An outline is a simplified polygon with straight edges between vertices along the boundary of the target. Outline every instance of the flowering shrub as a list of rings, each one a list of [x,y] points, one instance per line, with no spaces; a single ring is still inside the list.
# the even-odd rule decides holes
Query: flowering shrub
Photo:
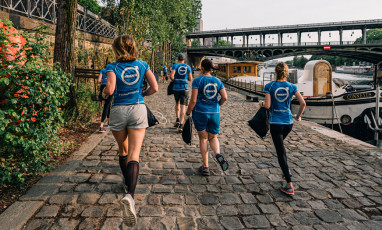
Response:
[[[67,102],[67,94],[70,84],[69,75],[61,71],[57,65],[50,64],[50,55],[48,51],[49,45],[43,32],[44,28],[40,28],[32,34],[21,34],[26,40],[25,44],[15,43],[9,31],[13,29],[10,22],[0,23],[0,185],[22,184],[27,176],[34,175],[38,172],[42,172],[48,169],[46,162],[51,158],[47,147],[57,140],[56,134],[57,130],[63,122],[61,106]],[[11,54],[11,48],[17,49],[16,53]]]

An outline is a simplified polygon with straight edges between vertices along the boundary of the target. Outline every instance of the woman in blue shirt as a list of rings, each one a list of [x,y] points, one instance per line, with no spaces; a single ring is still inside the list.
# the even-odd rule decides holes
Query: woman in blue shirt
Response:
[[[151,95],[158,91],[158,86],[154,75],[146,62],[137,59],[138,52],[135,43],[134,39],[127,35],[123,35],[116,38],[113,42],[112,47],[116,57],[117,61],[106,66],[107,81],[104,93],[108,95],[114,95],[114,99],[110,115],[110,122],[109,126],[118,144],[119,150],[119,163],[124,178],[123,181],[125,192],[126,193],[121,202],[123,214],[123,221],[127,226],[131,227],[135,225],[137,220],[135,208],[134,194],[139,172],[139,156],[146,129],[148,127],[147,110],[143,97]],[[143,92],[143,79],[145,78],[150,86],[147,90]]]
[[[300,104],[300,108],[296,118],[297,122],[301,120],[301,116],[305,108],[306,104],[303,98],[295,85],[287,81],[288,71],[288,67],[285,63],[281,62],[276,65],[275,72],[276,80],[269,83],[265,86],[264,91],[266,93],[265,102],[262,102],[262,106],[270,110],[270,132],[277,152],[278,160],[284,176],[287,182],[287,185],[281,187],[280,190],[285,193],[290,195],[294,195],[293,185],[291,179],[291,174],[288,166],[285,148],[283,142],[292,129],[293,125],[293,117],[290,109],[290,105],[293,95],[296,96]]]
[[[108,96],[104,102],[104,105],[102,113],[100,126],[98,132],[106,132],[106,130],[104,128],[104,123],[107,117],[109,119],[110,114],[110,110],[112,99],[113,101],[113,96],[111,95],[112,96]],[[98,82],[101,83],[100,92],[102,93],[104,88],[106,87],[107,78],[106,74],[106,70],[105,68],[101,70],[98,78]],[[110,64],[110,62],[106,63],[109,64]]]
[[[206,59],[201,62],[201,76],[192,82],[192,93],[190,102],[186,114],[189,117],[191,110],[195,128],[198,132],[200,144],[200,149],[202,156],[203,164],[199,169],[200,173],[205,176],[209,176],[208,153],[208,141],[211,148],[215,154],[215,156],[223,171],[228,170],[228,163],[220,153],[220,147],[218,139],[218,134],[220,126],[220,106],[224,104],[227,100],[227,94],[223,84],[220,80],[212,76],[211,72],[214,67],[211,61]],[[221,97],[219,101],[218,97],[219,93]]]

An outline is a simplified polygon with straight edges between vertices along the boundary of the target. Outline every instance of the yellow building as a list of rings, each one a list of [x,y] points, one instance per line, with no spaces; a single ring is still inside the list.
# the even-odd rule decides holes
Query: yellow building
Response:
[[[263,62],[251,61],[240,61],[242,62],[228,63],[218,64],[219,69],[217,72],[218,75],[227,79],[238,76],[249,76],[258,77],[258,65],[262,63]]]

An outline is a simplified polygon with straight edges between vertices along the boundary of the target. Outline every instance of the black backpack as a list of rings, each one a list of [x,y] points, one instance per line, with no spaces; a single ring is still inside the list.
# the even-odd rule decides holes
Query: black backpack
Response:
[[[270,128],[270,114],[269,110],[263,107],[261,107],[255,115],[250,121],[248,121],[249,126],[258,134],[260,138],[264,138],[267,134]]]
[[[174,83],[175,82],[171,81],[168,86],[167,89],[167,95],[172,95],[173,93],[173,89]]]

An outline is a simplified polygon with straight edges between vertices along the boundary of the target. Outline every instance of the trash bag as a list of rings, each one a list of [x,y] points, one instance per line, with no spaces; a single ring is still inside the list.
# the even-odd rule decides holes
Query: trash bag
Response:
[[[151,127],[155,125],[159,124],[159,122],[151,111],[147,106],[146,104],[147,112],[148,123],[149,127]]]
[[[174,83],[175,82],[171,81],[168,86],[167,89],[167,95],[172,95],[173,93],[173,87]]]
[[[263,107],[261,107],[255,115],[250,121],[248,121],[249,126],[257,133],[260,138],[264,138],[267,134],[270,128],[270,114],[269,110]]]
[[[182,136],[183,140],[186,144],[191,145],[192,139],[192,131],[193,121],[191,116],[189,116],[185,123],[183,127]]]

